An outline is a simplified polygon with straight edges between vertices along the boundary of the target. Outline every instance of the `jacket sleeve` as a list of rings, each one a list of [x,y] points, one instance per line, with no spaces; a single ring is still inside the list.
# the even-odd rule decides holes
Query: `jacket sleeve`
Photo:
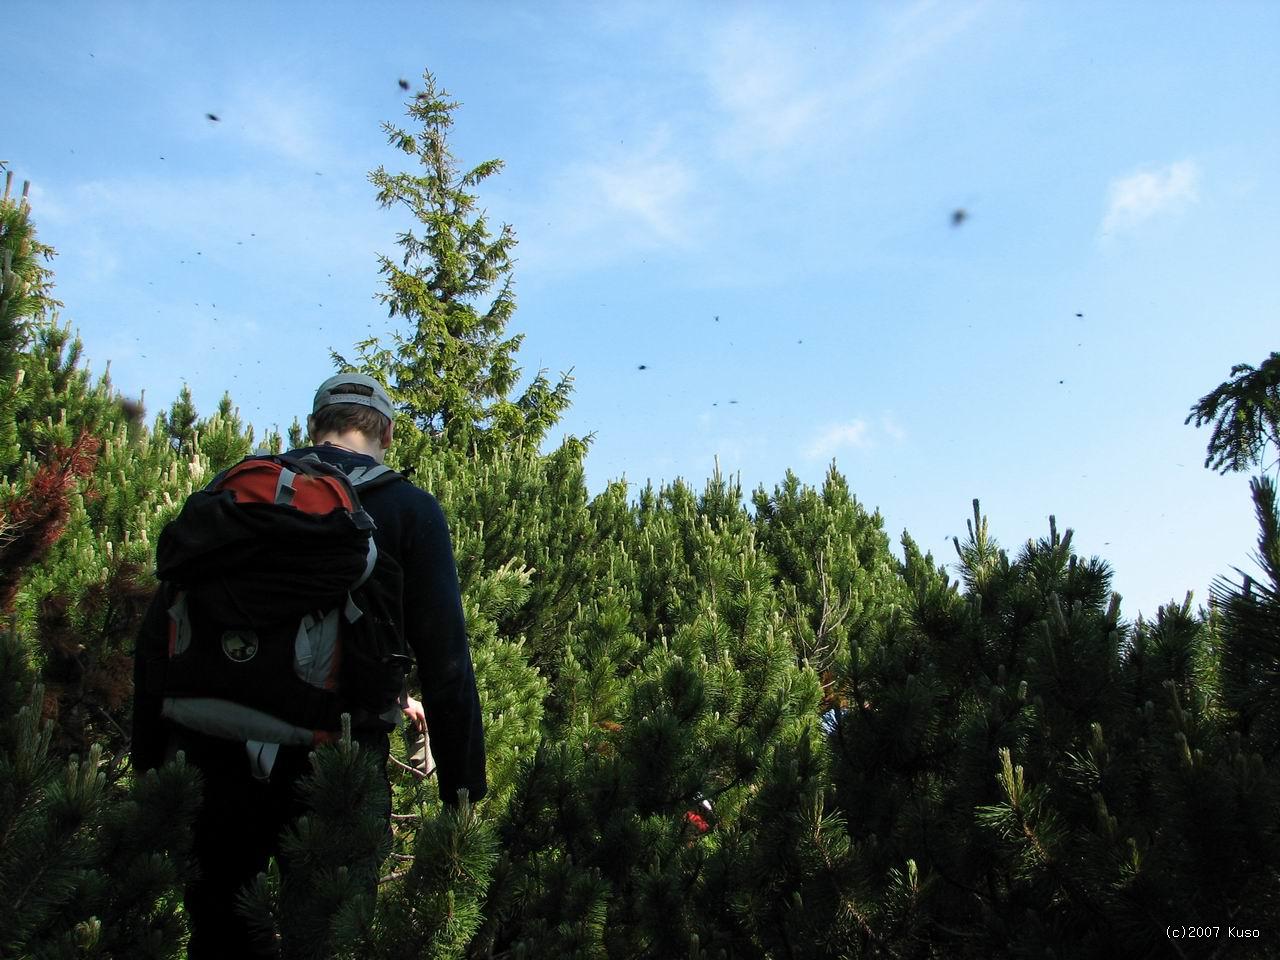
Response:
[[[162,697],[148,690],[148,665],[163,662],[168,641],[168,612],[169,602],[166,587],[162,584],[156,591],[145,614],[137,637],[134,659],[134,675],[133,708],[130,756],[133,769],[139,773],[163,765],[168,741],[166,724],[161,715]]]
[[[409,538],[401,560],[404,573],[404,610],[406,637],[417,663],[432,752],[438,766],[440,794],[444,802],[455,805],[459,788],[466,788],[472,801],[482,798],[487,790],[482,715],[467,638],[456,566],[445,516],[437,500],[428,493],[417,502],[414,519],[407,527]]]

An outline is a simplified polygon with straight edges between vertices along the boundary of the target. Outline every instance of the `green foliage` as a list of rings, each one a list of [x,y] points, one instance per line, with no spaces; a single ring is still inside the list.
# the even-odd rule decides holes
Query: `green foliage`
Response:
[[[513,640],[498,636],[498,620],[525,606],[530,595],[530,572],[509,562],[487,574],[466,593],[464,607],[478,689],[485,721],[488,793],[485,800],[486,810],[497,813],[504,810],[517,786],[521,762],[537,748],[549,684],[532,665],[523,638]]]
[[[1266,580],[1261,582],[1244,575],[1238,584],[1224,578],[1215,586],[1214,601],[1219,614],[1218,628],[1220,632],[1222,699],[1240,734],[1246,736],[1269,762],[1280,756],[1280,513],[1277,509],[1276,486],[1269,478],[1257,477],[1250,483],[1260,530],[1256,558]]]
[[[29,184],[25,184],[19,201],[11,197],[12,172],[6,172],[4,196],[0,201],[0,471],[6,471],[20,456],[21,447],[18,440],[19,412],[22,405],[23,378],[18,369],[18,357],[30,342],[32,325],[59,304],[49,296],[51,271],[42,264],[53,257],[53,249],[37,241],[27,198]]]
[[[162,413],[157,429],[167,434],[170,443],[175,450],[191,449],[195,440],[198,415],[189,386],[184,383],[179,395],[172,403],[167,413]]]
[[[388,381],[399,408],[400,457],[411,463],[428,450],[445,449],[488,456],[506,448],[536,449],[568,405],[573,380],[565,374],[554,386],[541,370],[517,398],[512,395],[521,374],[514,360],[524,336],[502,337],[516,307],[511,275],[515,233],[507,224],[493,238],[483,215],[476,213],[475,187],[501,170],[502,161],[490,159],[465,172],[458,167],[446,141],[457,105],[427,71],[423,87],[407,106],[411,129],[383,124],[389,143],[421,166],[422,172],[391,173],[381,166],[369,175],[381,207],[407,210],[421,227],[399,233],[400,257],[380,256],[380,271],[387,287],[379,296],[393,318],[399,316],[410,322],[408,333],[397,333],[390,348],[373,339],[361,343],[359,369]],[[342,357],[334,355],[339,367],[355,368]],[[478,302],[496,289],[486,307]]]
[[[14,373],[14,358],[27,343],[27,328],[30,322],[54,307],[62,305],[50,297],[52,271],[42,265],[53,258],[53,248],[39,242],[30,218],[29,183],[24,183],[20,199],[12,196],[13,173],[9,170],[5,176],[4,194],[0,201],[0,379],[9,379]]]
[[[240,461],[253,450],[253,431],[245,428],[229,393],[224,393],[214,414],[206,418],[201,418],[194,404],[189,387],[185,384],[167,413],[162,413],[156,430],[167,435],[169,443],[175,452],[189,456],[196,454],[207,459],[207,469],[215,474]],[[267,444],[279,450],[279,437],[266,437]]]
[[[384,876],[370,935],[351,956],[358,957],[397,958],[458,958],[466,955],[467,947],[482,920],[482,900],[498,856],[493,828],[469,802],[450,809],[419,810],[421,822],[407,867]]]
[[[562,635],[579,602],[581,585],[594,579],[596,566],[602,561],[592,547],[605,541],[589,512],[582,463],[585,447],[569,440],[547,457],[532,450],[506,451],[487,459],[445,450],[410,463],[415,481],[436,495],[450,520],[455,557],[464,598],[480,587],[487,573],[515,563],[528,571],[526,599],[496,605],[488,614],[499,634],[523,638],[534,666],[545,667],[558,658]]]
[[[776,583],[783,595],[787,621],[794,626],[796,651],[829,683],[838,651],[847,646],[848,639],[884,617],[901,596],[901,580],[888,552],[880,516],[866,514],[833,464],[820,491],[803,486],[791,471],[769,498],[761,487],[753,496],[759,540],[777,568]]]
[[[1215,647],[1209,623],[1191,615],[1189,603],[1162,608],[1156,623],[1128,627],[1119,621],[1119,597],[1108,597],[1110,572],[1104,563],[1070,553],[1071,531],[1028,542],[1013,561],[999,548],[976,504],[967,540],[956,544],[963,594],[904,536],[903,577],[909,589],[902,607],[853,637],[838,661],[828,728],[835,804],[861,857],[849,875],[862,900],[884,908],[899,865],[910,860],[923,880],[901,929],[885,913],[864,909],[873,939],[905,951],[918,936],[948,956],[1030,955],[1070,950],[1148,955],[1164,941],[1152,920],[1180,882],[1196,887],[1197,909],[1210,912],[1277,896],[1276,831],[1257,817],[1278,784],[1238,735],[1233,741],[1214,671]],[[1254,778],[1242,794],[1237,766]]]
[[[39,717],[46,700],[40,686],[28,687],[32,672],[20,640],[10,632],[0,636],[0,714],[8,718],[0,736],[0,932],[0,956],[155,958],[178,957],[184,932],[175,894],[186,877],[185,859],[198,798],[197,776],[179,762],[150,773],[127,789],[109,782],[103,750],[95,743],[83,760],[73,756],[62,764],[51,753],[55,726]],[[27,703],[20,695],[30,689]]]
[[[1268,446],[1280,447],[1280,353],[1273,353],[1256,368],[1244,363],[1232,366],[1230,378],[1194,404],[1185,422],[1189,423],[1194,419],[1196,427],[1213,422],[1213,428],[1204,465],[1221,473],[1247,470],[1253,466],[1266,467],[1265,457]]]
[[[492,828],[465,799],[455,810],[417,804],[397,822],[413,821],[393,853],[389,873],[379,869],[394,848],[383,814],[388,802],[385,783],[374,753],[353,738],[347,717],[338,743],[321,747],[312,755],[313,771],[300,785],[309,811],[287,830],[281,843],[290,870],[261,876],[242,894],[241,905],[253,925],[276,936],[286,958],[452,958],[461,957],[481,920],[480,903],[497,855]]]
[[[309,811],[284,832],[281,842],[282,855],[289,861],[289,871],[264,900],[262,888],[244,901],[256,913],[259,927],[277,918],[286,958],[326,958],[361,939],[373,911],[379,866],[389,851],[390,839],[383,816],[389,801],[385,780],[373,753],[352,738],[349,716],[344,715],[342,736],[336,744],[318,749],[312,754],[312,771],[298,786],[308,800]]]
[[[197,448],[178,453],[161,433],[136,429],[114,406],[103,384],[91,388],[87,376],[67,377],[63,408],[28,433],[30,447],[12,480],[0,480],[0,503],[4,503],[7,540],[3,552],[13,565],[13,605],[21,630],[38,654],[42,678],[58,720],[55,747],[61,752],[85,753],[94,742],[106,746],[113,757],[122,757],[128,740],[132,642],[154,582],[151,578],[154,537],[188,494],[208,477],[211,456],[227,457],[228,435],[239,429],[216,416],[207,421],[213,425]],[[23,361],[39,368],[42,355],[38,345]],[[250,438],[240,438],[238,447],[247,449]]]
[[[119,399],[113,392],[109,377],[103,376],[94,384],[82,363],[83,345],[79,338],[54,318],[30,324],[31,344],[17,358],[17,369],[10,392],[18,454],[5,465],[4,477],[11,479],[32,471],[36,462],[48,457],[56,447],[70,447],[82,433],[98,436],[127,419]]]
[[[418,475],[442,496],[455,536],[482,693],[500,747],[489,759],[501,795],[477,810],[501,843],[468,955],[718,956],[996,955],[1064,949],[1079,938],[1084,950],[1153,950],[1154,916],[1179,883],[1199,882],[1198,902],[1206,911],[1276,897],[1276,831],[1261,814],[1276,788],[1275,775],[1253,758],[1220,683],[1218,627],[1185,604],[1163,608],[1153,623],[1123,624],[1104,561],[1077,557],[1056,524],[1009,559],[976,506],[968,540],[958,544],[959,585],[903,535],[903,563],[890,557],[878,517],[862,512],[834,470],[818,492],[788,477],[771,498],[758,490],[749,515],[736,484],[716,474],[700,494],[678,480],[629,502],[619,484],[588,500],[570,450],[557,456],[423,457]],[[400,821],[399,849],[411,857],[424,819]],[[1188,779],[1184,743],[1204,766],[1203,779]],[[1231,814],[1212,830],[1202,825],[1217,803]],[[1249,868],[1238,876],[1226,867],[1234,857]]]

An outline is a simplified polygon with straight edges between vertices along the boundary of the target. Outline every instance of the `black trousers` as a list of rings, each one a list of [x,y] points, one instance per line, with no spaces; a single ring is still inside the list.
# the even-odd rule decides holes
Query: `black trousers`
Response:
[[[216,958],[278,958],[279,948],[270,932],[252,930],[237,906],[238,894],[259,874],[267,871],[270,859],[275,856],[282,872],[287,874],[288,862],[280,856],[279,841],[282,831],[307,810],[298,790],[299,781],[311,770],[309,747],[281,747],[268,780],[259,780],[252,775],[244,743],[204,735],[176,726],[170,740],[170,751],[184,750],[188,762],[201,771],[204,781],[203,802],[194,826],[194,850],[198,876],[185,890],[184,902],[191,930],[188,951],[189,960]],[[355,738],[385,759],[389,746],[386,733],[360,734]],[[388,784],[385,805],[389,824],[390,792]]]

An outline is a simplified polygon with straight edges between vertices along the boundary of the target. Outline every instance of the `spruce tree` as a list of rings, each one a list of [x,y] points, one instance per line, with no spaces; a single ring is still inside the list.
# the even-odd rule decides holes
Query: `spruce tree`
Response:
[[[502,160],[488,160],[468,170],[458,167],[447,139],[457,105],[426,71],[422,88],[407,105],[410,127],[383,124],[389,143],[419,164],[422,170],[393,173],[381,165],[369,175],[381,207],[407,210],[418,225],[399,233],[400,256],[378,258],[386,288],[378,295],[392,318],[403,317],[409,324],[408,332],[396,333],[389,348],[372,339],[360,344],[362,369],[386,377],[402,410],[399,455],[406,462],[415,462],[423,449],[449,449],[486,455],[508,448],[536,449],[568,404],[572,380],[566,375],[553,385],[541,370],[517,397],[512,395],[521,374],[514,360],[524,336],[503,337],[516,305],[511,273],[515,231],[507,224],[492,236],[474,190],[502,168]]]

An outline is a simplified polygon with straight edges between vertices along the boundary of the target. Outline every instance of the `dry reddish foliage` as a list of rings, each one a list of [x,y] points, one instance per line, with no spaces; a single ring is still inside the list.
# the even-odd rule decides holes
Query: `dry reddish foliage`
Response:
[[[132,665],[128,648],[151,591],[140,569],[131,564],[115,564],[104,582],[91,585],[79,598],[56,592],[41,598],[36,613],[36,635],[43,654],[42,677],[46,689],[41,713],[56,724],[58,750],[81,753],[104,733],[119,746],[127,735],[116,715],[127,702],[132,692]],[[0,611],[11,611],[26,571],[41,561],[62,534],[70,514],[72,493],[80,486],[83,496],[94,495],[81,484],[95,469],[101,441],[84,431],[70,447],[56,447],[39,467],[23,491],[0,502]]]
[[[0,611],[11,611],[24,571],[40,560],[62,533],[70,511],[70,495],[77,482],[92,473],[100,448],[100,441],[84,431],[71,446],[55,448],[46,461],[39,466],[27,490],[0,503]]]
[[[57,593],[42,597],[37,614],[38,639],[45,655],[42,677],[48,691],[45,708],[48,719],[59,719],[58,746],[68,752],[83,752],[96,735],[105,734],[118,749],[126,737],[126,718],[117,715],[132,695],[132,643],[152,592],[140,566],[117,562],[103,582],[92,584],[74,599]]]

